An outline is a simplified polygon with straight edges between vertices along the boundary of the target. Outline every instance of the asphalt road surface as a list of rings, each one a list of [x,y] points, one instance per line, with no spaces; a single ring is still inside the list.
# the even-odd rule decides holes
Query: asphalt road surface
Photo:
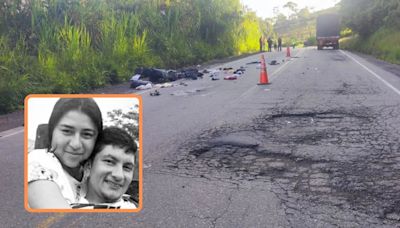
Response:
[[[3,208],[0,213],[2,227],[202,227],[400,227],[400,77],[354,54],[340,50],[326,50],[318,51],[314,48],[292,50],[292,58],[286,58],[286,52],[264,53],[267,64],[276,59],[278,65],[267,65],[268,77],[271,84],[258,86],[260,71],[258,64],[245,64],[261,60],[259,54],[214,67],[245,67],[245,73],[236,80],[211,80],[206,74],[201,80],[174,81],[175,87],[159,89],[161,96],[150,96],[150,91],[140,92],[143,98],[143,110],[144,198],[142,211],[134,214],[120,213],[87,214],[83,213],[27,213],[23,206],[23,129],[19,128],[0,133],[0,153],[1,187],[0,196]],[[121,93],[134,92],[126,87]]]

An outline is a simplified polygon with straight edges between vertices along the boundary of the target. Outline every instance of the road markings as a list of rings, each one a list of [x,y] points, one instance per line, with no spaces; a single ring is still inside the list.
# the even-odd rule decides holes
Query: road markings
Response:
[[[285,58],[287,59],[284,64],[271,74],[271,80],[270,80],[271,82],[280,75],[277,75],[276,74],[278,73],[287,66],[291,63],[295,61],[296,60],[302,56],[300,56],[304,51],[304,49],[300,49],[296,55],[291,58]],[[273,77],[275,75],[276,75],[277,76]]]
[[[272,84],[272,81],[276,79],[279,75],[276,74],[278,73],[288,65],[293,62],[295,62],[291,59],[289,60],[287,60],[281,65],[275,71],[270,74],[271,79],[269,80]],[[260,86],[259,85],[255,85],[251,87],[239,96],[239,99],[243,99],[242,98],[247,96],[248,94],[252,92],[252,90],[253,90]],[[297,56],[303,52],[303,49],[301,49],[296,56]]]
[[[370,73],[382,82],[387,86],[390,88],[399,95],[400,95],[400,90],[399,90],[386,81],[381,77],[377,74],[361,63],[353,57],[348,54],[342,50],[339,50],[348,57],[350,58],[361,66]]]
[[[211,92],[209,93],[208,93],[200,95],[200,96],[204,96],[203,97],[211,95],[215,93],[216,92]]]
[[[20,133],[24,132],[24,128],[21,129],[11,133],[7,133],[10,131],[5,132],[5,135],[1,135],[0,133],[0,139],[6,138]],[[19,128],[14,128],[16,129],[9,130],[12,131],[17,129]]]
[[[53,216],[51,216],[44,220],[44,221],[37,225],[37,228],[47,228],[49,227],[58,221],[62,219],[65,215],[65,213],[58,213]]]

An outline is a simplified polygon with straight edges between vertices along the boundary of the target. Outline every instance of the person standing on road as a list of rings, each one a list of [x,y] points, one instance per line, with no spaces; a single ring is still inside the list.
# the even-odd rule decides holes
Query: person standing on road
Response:
[[[278,51],[282,51],[282,40],[280,36],[278,39]]]
[[[36,149],[28,153],[28,203],[30,208],[43,208],[47,209],[64,208],[71,208],[69,204],[78,202],[85,189],[86,176],[84,174],[82,165],[91,155],[98,135],[102,133],[103,126],[102,115],[98,105],[92,98],[60,98],[56,103],[51,114],[48,125],[48,130],[49,144],[47,149]]]
[[[264,38],[262,35],[259,39],[260,52],[262,52],[264,48]]]
[[[99,137],[92,154],[85,166],[85,170],[88,172],[87,193],[85,198],[81,198],[80,203],[72,204],[72,208],[76,208],[91,209],[96,208],[127,209],[135,209],[136,206],[132,200],[130,200],[129,195],[124,195],[133,179],[134,169],[136,163],[135,159],[137,151],[137,146],[132,137],[123,129],[115,127],[104,128],[103,133]]]
[[[268,43],[268,52],[271,52],[272,44],[273,41],[272,40],[270,36],[267,41]]]

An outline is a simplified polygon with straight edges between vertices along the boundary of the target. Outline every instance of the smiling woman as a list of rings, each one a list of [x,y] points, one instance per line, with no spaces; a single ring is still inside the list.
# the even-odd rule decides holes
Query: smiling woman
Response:
[[[91,155],[98,135],[102,132],[103,124],[101,112],[96,102],[91,98],[60,98],[55,105],[51,114],[48,126],[48,135],[50,144],[47,149],[32,150],[28,155],[28,200],[30,208],[70,208],[69,204],[78,201],[81,195],[86,178],[83,177],[82,164]]]
[[[125,134],[121,135],[114,131],[110,134],[103,134],[103,120],[102,111],[92,95],[57,95],[58,97],[44,130],[45,134],[36,135],[35,146],[40,145],[45,146],[28,151],[28,145],[25,145],[26,160],[25,193],[25,206],[28,211],[41,211],[51,209],[67,209],[72,212],[78,210],[71,210],[76,204],[88,199],[85,203],[112,205],[105,208],[121,208],[136,209],[137,205],[129,201],[130,197],[123,197],[131,183],[134,176],[142,176],[136,174],[137,170],[136,154],[137,148],[135,141],[140,139],[135,138],[124,130],[117,128]],[[47,97],[40,97],[40,95],[31,95],[26,98],[25,126],[31,126],[28,122],[35,119],[37,113],[29,110],[40,109],[40,107],[34,107],[29,104],[39,104],[38,100],[54,99],[55,95],[44,95]],[[125,104],[130,104],[130,108],[138,108],[139,98],[131,94],[130,97],[113,98],[115,103],[122,104],[121,100],[131,100]],[[108,153],[113,152],[111,157],[101,160],[102,166],[96,164],[93,159],[89,159],[94,151],[101,156],[104,151]],[[123,145],[113,143],[109,146],[104,147],[100,142],[107,142],[118,134],[118,140],[125,139],[129,140]],[[94,191],[87,191],[87,189],[97,189],[97,192],[104,192],[113,197],[105,198],[92,197]],[[36,130],[29,127],[25,128],[25,144],[31,132]],[[117,109],[125,109],[129,107],[118,106]],[[119,201],[118,207],[113,206]],[[37,143],[42,140],[46,143]],[[109,101],[109,97],[103,99]],[[136,189],[136,193],[142,190]],[[89,179],[91,184],[88,188]],[[108,95],[97,95],[106,97]],[[40,129],[44,129],[42,124]]]

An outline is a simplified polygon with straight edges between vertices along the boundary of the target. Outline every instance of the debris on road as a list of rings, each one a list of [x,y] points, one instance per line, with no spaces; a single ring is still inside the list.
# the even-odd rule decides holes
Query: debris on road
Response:
[[[141,85],[134,88],[137,90],[144,90],[151,89],[153,87],[151,83],[149,83],[145,85]]]
[[[211,80],[219,80],[219,75],[221,74],[221,70],[217,69],[219,70],[212,70],[208,71],[210,74]]]
[[[147,84],[151,84],[151,82],[149,81],[140,80],[141,75],[139,74],[135,74],[130,80],[130,88],[135,88],[135,89],[140,86],[146,86]]]
[[[259,61],[254,61],[252,62],[246,63],[246,65],[255,64],[261,64],[261,62]]]
[[[201,78],[203,77],[203,73],[201,73],[197,70],[199,69],[194,68],[190,68],[188,69],[182,70],[179,74],[183,76],[183,77],[187,79],[198,80],[196,79]]]
[[[224,80],[236,80],[239,76],[243,75],[246,69],[244,68],[246,67],[241,66],[241,67],[235,70],[231,67],[220,68],[218,69],[206,70],[210,73],[209,76],[213,81],[218,80],[220,76],[224,78]]]
[[[176,71],[172,70],[168,70],[152,68],[138,68],[135,73],[140,75],[149,79],[150,82],[155,83],[161,83],[173,81],[177,80],[178,78]]]
[[[235,74],[231,75],[228,75],[224,77],[224,80],[236,80],[237,79],[237,75]]]
[[[245,69],[242,65],[240,68],[235,70],[233,73],[236,74],[240,74],[238,75],[244,74],[245,70]]]
[[[175,86],[174,85],[170,83],[165,83],[161,84],[157,84],[152,87],[159,88],[167,88]]]
[[[273,60],[268,64],[271,65],[279,65],[280,63],[275,60]]]
[[[155,83],[163,83],[175,81],[182,78],[197,80],[198,78],[202,78],[203,74],[204,73],[197,72],[199,71],[195,68],[191,68],[182,70],[181,71],[171,70],[152,68],[139,68],[135,70],[136,75],[134,76],[138,77],[142,76],[143,77],[148,78],[150,82]]]
[[[150,96],[159,96],[160,94],[161,93],[157,90],[153,91],[155,92],[150,92]]]

